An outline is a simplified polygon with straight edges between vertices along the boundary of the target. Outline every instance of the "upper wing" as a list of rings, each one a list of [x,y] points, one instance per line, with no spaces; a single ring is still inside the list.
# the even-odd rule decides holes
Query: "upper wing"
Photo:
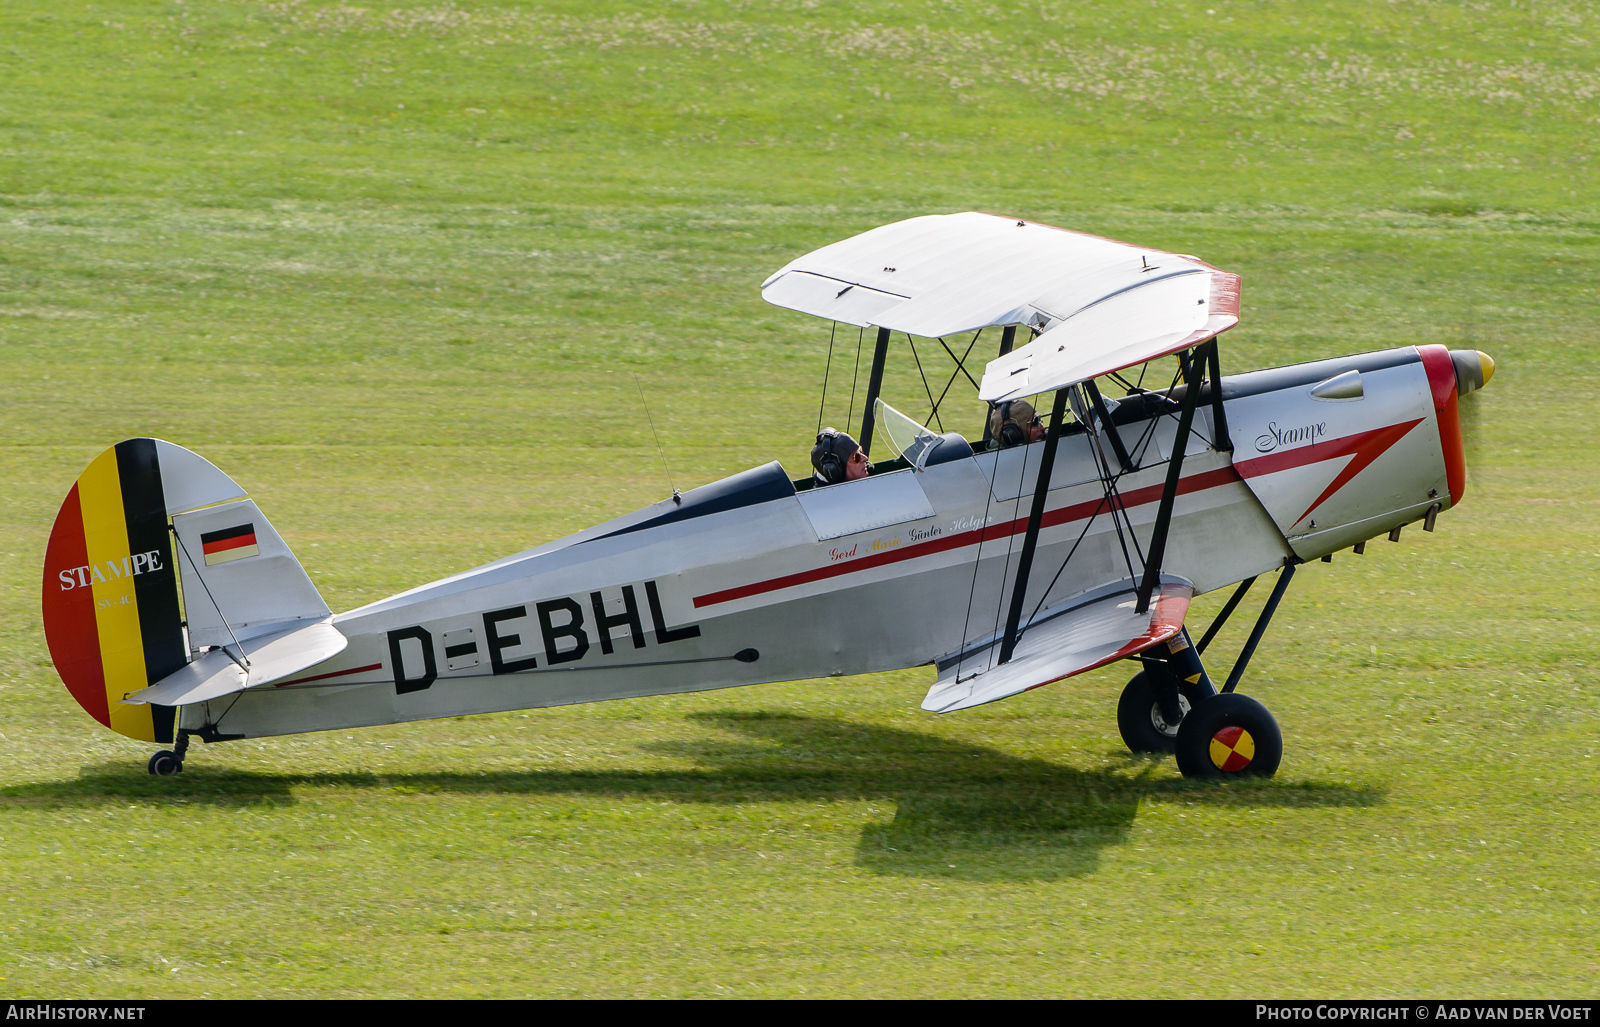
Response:
[[[937,663],[939,676],[921,705],[927,711],[946,713],[988,703],[1088,670],[1149,648],[1175,634],[1181,628],[1193,591],[1188,582],[1165,577],[1145,614],[1134,613],[1138,582],[1129,578],[1092,591],[1039,614],[1023,632],[1010,662],[997,665],[998,645],[992,638]]]
[[[969,212],[919,217],[881,227],[822,248],[793,261],[763,283],[763,297],[777,305],[860,326],[872,325],[927,337],[940,337],[994,325],[1021,324],[1048,331],[1039,340],[994,364],[981,393],[984,400],[1037,393],[1169,353],[1204,340],[1238,322],[1238,279],[1195,258],[1021,220]],[[1063,372],[1077,377],[1057,382]]]
[[[1169,354],[1202,343],[1239,322],[1239,278],[1227,273],[1162,267],[1145,278],[1057,322],[1032,342],[988,363],[978,394],[982,400],[997,402],[1054,390]]]

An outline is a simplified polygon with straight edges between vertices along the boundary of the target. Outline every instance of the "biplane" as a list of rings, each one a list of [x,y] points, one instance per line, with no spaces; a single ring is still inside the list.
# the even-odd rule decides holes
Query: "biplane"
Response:
[[[1424,344],[1223,376],[1217,337],[1240,321],[1240,278],[1196,258],[986,213],[916,216],[799,256],[762,283],[765,300],[856,330],[872,346],[858,446],[882,458],[860,479],[831,483],[766,463],[569,536],[347,612],[334,614],[262,510],[231,477],[199,455],[162,439],[130,438],[99,455],[70,488],[50,536],[43,577],[43,618],[52,659],[67,689],[92,717],[125,736],[165,745],[148,764],[158,776],[181,772],[190,742],[239,739],[926,666],[934,668],[923,709],[953,714],[1126,659],[1139,665],[1117,704],[1119,730],[1131,750],[1174,754],[1185,776],[1272,775],[1282,759],[1282,734],[1268,710],[1236,690],[1298,566],[1435,519],[1463,498],[1465,469],[1458,401],[1490,380],[1495,365],[1484,353]],[[1037,396],[1048,413],[1040,440],[947,432],[930,385],[930,416],[919,420],[888,406],[880,394],[893,342],[938,339],[989,409]],[[1221,685],[1201,657],[1261,574],[1277,579]],[[1185,625],[1193,596],[1233,586],[1233,594],[1198,640]],[[965,363],[989,331],[999,351],[975,380]]]

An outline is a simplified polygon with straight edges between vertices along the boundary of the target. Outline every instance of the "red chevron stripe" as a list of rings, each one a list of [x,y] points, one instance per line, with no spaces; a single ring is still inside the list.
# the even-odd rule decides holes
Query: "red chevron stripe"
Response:
[[[1243,478],[1250,478],[1346,456],[1353,457],[1326,488],[1295,521],[1299,522],[1424,420],[1419,418],[1414,420],[1354,434],[1327,442],[1271,454],[1235,463],[1234,467]]]

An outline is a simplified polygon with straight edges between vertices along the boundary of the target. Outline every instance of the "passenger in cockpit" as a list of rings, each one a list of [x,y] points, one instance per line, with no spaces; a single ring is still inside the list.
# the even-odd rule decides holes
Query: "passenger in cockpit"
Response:
[[[1003,449],[1044,439],[1045,430],[1041,420],[1032,405],[1023,400],[1001,402],[992,408],[989,420],[989,437],[997,441]]]
[[[819,433],[811,457],[816,479],[819,484],[825,485],[857,480],[866,477],[872,469],[872,465],[856,441],[848,434],[829,427]]]

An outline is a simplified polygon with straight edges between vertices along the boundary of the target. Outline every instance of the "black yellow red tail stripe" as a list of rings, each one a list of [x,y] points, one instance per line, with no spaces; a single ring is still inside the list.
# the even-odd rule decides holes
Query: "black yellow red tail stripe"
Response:
[[[156,444],[153,439],[132,439],[105,451],[81,474],[59,511],[47,549],[43,587],[43,622],[52,659],[69,692],[92,717],[121,734],[145,741],[172,742],[176,709],[168,706],[119,704],[123,696],[158,682],[187,663],[176,575]]]

